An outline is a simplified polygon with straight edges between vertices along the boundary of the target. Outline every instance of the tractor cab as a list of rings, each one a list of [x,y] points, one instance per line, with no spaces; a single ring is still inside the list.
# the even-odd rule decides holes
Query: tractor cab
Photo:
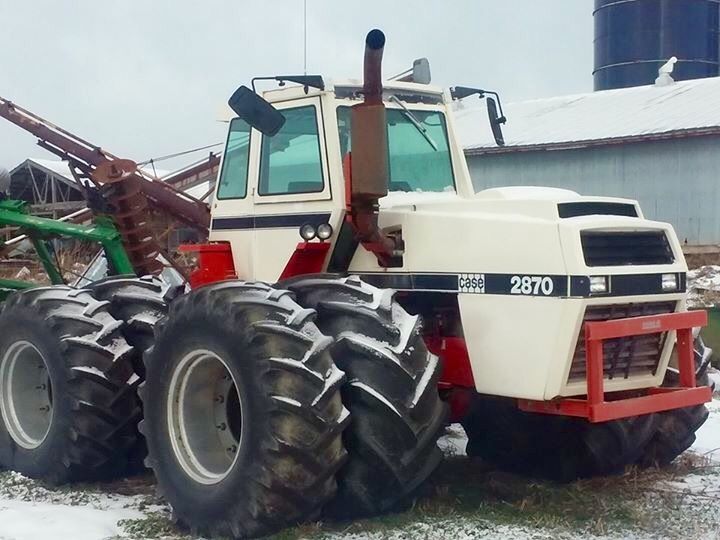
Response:
[[[362,101],[362,84],[358,80],[326,83],[323,89],[295,86],[266,91],[262,97],[284,116],[284,123],[275,134],[264,134],[239,117],[231,118],[225,155],[212,208],[211,241],[228,241],[233,247],[235,269],[239,276],[275,281],[281,276],[289,257],[303,238],[299,235],[302,226],[330,225],[331,236],[322,240],[334,243],[342,229],[348,204],[347,163],[352,152],[351,108]],[[474,192],[461,147],[456,138],[449,109],[450,95],[439,88],[419,83],[391,82],[383,87],[383,101],[386,111],[389,183],[387,196],[379,202],[384,209],[411,200],[450,200],[473,197]]]

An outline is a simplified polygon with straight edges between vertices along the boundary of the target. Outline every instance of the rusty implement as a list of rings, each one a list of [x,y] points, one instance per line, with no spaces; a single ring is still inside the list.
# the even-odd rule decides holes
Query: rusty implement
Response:
[[[137,275],[157,274],[162,271],[163,265],[159,260],[160,248],[154,237],[152,229],[148,221],[149,213],[147,199],[142,192],[141,186],[136,175],[137,167],[136,163],[130,160],[120,159],[101,162],[95,169],[91,178],[96,184],[100,185],[105,199],[112,208],[111,214],[122,237],[127,254]]]
[[[65,130],[0,96],[0,116],[27,131],[38,138],[38,144],[89,175],[100,165],[108,161],[118,161],[118,157],[103,149]],[[169,213],[177,219],[201,231],[207,232],[210,221],[210,213],[207,205],[173,187],[173,186],[139,170],[135,170],[131,175],[137,177],[141,190],[150,200],[152,204]]]
[[[155,273],[161,270],[161,265],[155,260],[160,250],[149,223],[148,206],[152,207],[199,231],[202,237],[207,235],[210,222],[210,212],[207,204],[184,193],[169,182],[165,182],[139,169],[133,161],[122,159],[17,105],[0,96],[0,116],[37,137],[39,145],[68,162],[73,170],[79,171],[77,178],[87,178],[100,188],[110,207],[128,253],[138,274]],[[218,166],[211,158],[208,167]]]

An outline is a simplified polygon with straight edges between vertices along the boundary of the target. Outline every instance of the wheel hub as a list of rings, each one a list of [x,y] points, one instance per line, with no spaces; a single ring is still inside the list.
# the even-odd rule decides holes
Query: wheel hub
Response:
[[[40,446],[46,438],[51,426],[53,413],[51,384],[45,359],[38,349],[29,341],[18,341],[10,346],[0,361],[0,412],[9,434],[16,443],[23,448],[31,450]]]
[[[203,484],[214,484],[223,480],[231,471],[236,461],[242,433],[242,408],[238,395],[236,382],[225,361],[215,353],[207,350],[196,350],[185,356],[178,365],[170,383],[167,408],[169,431],[175,456],[185,473],[196,481]]]

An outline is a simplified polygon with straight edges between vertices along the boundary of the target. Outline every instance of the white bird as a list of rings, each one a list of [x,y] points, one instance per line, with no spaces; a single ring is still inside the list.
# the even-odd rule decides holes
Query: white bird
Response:
[[[11,178],[9,171],[5,167],[0,167],[0,195],[5,195],[9,193]]]
[[[674,65],[676,64],[678,60],[676,56],[672,56],[664,65],[659,68],[658,73],[659,74],[665,73],[670,74],[672,73],[674,69]]]
[[[658,76],[655,82],[656,86],[666,86],[672,84],[674,80],[671,75],[678,60],[676,56],[672,56],[669,60],[658,69]]]

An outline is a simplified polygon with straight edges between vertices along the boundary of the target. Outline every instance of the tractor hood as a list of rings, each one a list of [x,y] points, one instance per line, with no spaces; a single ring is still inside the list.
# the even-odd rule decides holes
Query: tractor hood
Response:
[[[602,231],[623,233],[655,230],[660,236],[664,232],[668,247],[672,254],[671,261],[661,265],[635,266],[622,263],[622,273],[636,273],[686,271],[680,245],[670,225],[644,219],[636,201],[616,198],[584,197],[572,191],[552,188],[520,187],[505,187],[485,190],[470,198],[460,197],[454,193],[391,193],[381,200],[380,227],[401,228],[405,248],[402,268],[380,269],[365,250],[358,250],[350,271],[373,271],[423,273],[489,273],[553,275],[587,275],[612,272],[609,267],[587,266],[580,237],[582,231]]]

